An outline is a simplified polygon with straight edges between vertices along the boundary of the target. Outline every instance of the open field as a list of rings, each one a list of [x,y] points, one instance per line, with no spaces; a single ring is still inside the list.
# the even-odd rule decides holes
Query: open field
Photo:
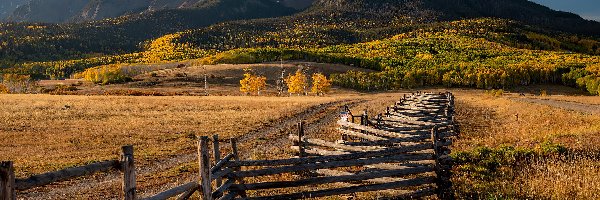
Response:
[[[287,136],[301,119],[307,122],[306,136],[333,141],[340,138],[335,123],[343,106],[349,106],[355,115],[366,109],[371,117],[383,112],[403,95],[402,91],[368,94],[338,89],[326,97],[272,97],[215,96],[207,97],[181,96],[147,97],[119,96],[0,95],[0,111],[2,144],[0,160],[14,160],[18,177],[106,159],[117,159],[120,145],[135,144],[139,186],[138,191],[142,197],[197,179],[196,136],[217,134],[224,138],[238,137],[242,159],[272,159],[293,157],[293,153],[288,147],[292,145]],[[496,97],[481,90],[450,89],[456,96],[457,119],[461,126],[461,136],[454,142],[453,149],[461,161],[454,170],[455,175],[453,179],[456,194],[462,198],[546,198],[569,199],[577,198],[598,199],[600,169],[597,158],[589,155],[600,150],[600,116],[593,112],[580,112],[567,109],[564,104],[575,103],[594,108],[598,105],[596,97],[581,96],[579,91],[562,87],[536,86]],[[205,70],[196,66],[158,71],[157,76],[141,75],[136,82],[104,86],[82,85],[79,92],[85,93],[96,90],[124,90],[135,89],[166,92],[185,91],[192,87],[200,95],[203,91],[199,86]],[[120,187],[119,177],[108,174],[99,174],[93,177],[75,180],[22,192],[21,195],[29,199],[44,199],[48,197],[86,199],[101,196],[105,198],[117,198]],[[222,70],[212,69],[215,85],[211,85],[211,94],[239,94],[236,82],[246,66],[225,65],[207,67],[223,67]],[[270,77],[280,73],[278,64],[254,66],[257,71]],[[563,149],[578,154],[530,155],[526,152],[545,152],[548,148]],[[353,196],[359,199],[377,199],[394,193],[360,193]],[[156,78],[157,85],[139,87],[134,85]],[[265,179],[294,180],[293,176],[265,177]],[[549,96],[539,96],[540,87],[549,92]],[[546,182],[557,182],[555,187],[541,187]],[[196,82],[174,75],[181,72]],[[446,89],[428,89],[432,92],[442,92]],[[270,89],[273,93],[273,80],[269,78]],[[518,95],[522,91],[527,92],[525,97]],[[280,192],[291,192],[294,190],[276,190]],[[295,69],[298,65],[292,64],[289,69]],[[557,105],[546,105],[550,100]]]
[[[136,153],[143,163],[162,157],[175,155],[195,148],[195,137],[201,135],[220,134],[225,138],[238,137],[251,130],[259,128],[276,120],[302,111],[318,104],[335,101],[335,98],[307,98],[303,97],[281,98],[251,97],[133,97],[18,95],[1,95],[0,100],[1,107],[0,112],[0,130],[1,140],[0,160],[14,160],[17,168],[17,176],[21,176],[59,169],[69,166],[106,159],[117,158],[120,145],[132,144],[138,149]]]

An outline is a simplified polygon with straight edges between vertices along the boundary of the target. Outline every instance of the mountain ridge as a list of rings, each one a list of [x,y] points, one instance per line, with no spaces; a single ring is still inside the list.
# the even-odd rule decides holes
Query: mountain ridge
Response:
[[[111,18],[115,18],[135,14],[141,14],[164,10],[179,9],[189,9],[200,8],[211,4],[217,2],[216,0],[21,0],[21,5],[6,15],[4,21],[17,22],[61,23],[71,23],[86,22]],[[299,9],[306,5],[307,0],[286,0],[281,2],[282,5]],[[274,3],[279,1],[272,0]]]

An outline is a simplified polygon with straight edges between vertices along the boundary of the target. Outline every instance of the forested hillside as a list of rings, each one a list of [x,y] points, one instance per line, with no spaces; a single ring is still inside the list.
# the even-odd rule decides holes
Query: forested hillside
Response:
[[[14,24],[6,25],[0,30],[12,30],[2,34],[13,37],[4,41],[2,53],[6,63],[18,63],[4,72],[29,74],[42,78],[63,78],[91,67],[117,63],[146,63],[203,58],[204,63],[243,63],[269,61],[281,59],[299,59],[348,64],[383,71],[379,74],[350,73],[335,77],[336,84],[361,89],[386,89],[432,85],[462,86],[484,88],[500,88],[537,83],[554,83],[591,88],[590,92],[596,91],[598,56],[600,52],[600,42],[594,32],[600,23],[584,20],[576,15],[555,11],[525,0],[495,0],[484,4],[477,1],[407,0],[403,1],[391,0],[368,1],[364,0],[318,0],[308,9],[292,15],[296,10],[268,0],[216,0],[204,2],[198,9],[168,10],[83,24],[63,25],[36,25]],[[578,24],[587,26],[571,28],[565,24]],[[210,25],[219,21],[229,21]],[[161,36],[152,40],[146,39]]]
[[[187,9],[165,10],[139,15],[133,15],[93,22],[59,25],[55,24],[23,23],[14,23],[0,24],[0,49],[0,57],[4,66],[11,65],[16,62],[33,61],[61,60],[96,56],[105,54],[114,55],[142,50],[145,45],[144,41],[170,33],[190,29],[204,27],[219,22],[233,20],[281,16],[292,14],[295,10],[269,0],[222,0],[206,2],[196,9]]]

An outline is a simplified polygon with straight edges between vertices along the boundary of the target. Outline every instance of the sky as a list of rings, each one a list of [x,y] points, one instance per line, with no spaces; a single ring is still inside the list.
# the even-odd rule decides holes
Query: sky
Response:
[[[600,0],[530,0],[537,3],[548,7],[555,10],[565,11],[575,13],[581,16],[586,19],[596,20],[600,22]]]

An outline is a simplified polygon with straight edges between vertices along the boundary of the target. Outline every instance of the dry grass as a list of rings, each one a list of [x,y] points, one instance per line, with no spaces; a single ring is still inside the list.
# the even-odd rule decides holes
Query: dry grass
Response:
[[[478,91],[459,91],[455,93],[457,97],[457,117],[461,125],[461,136],[454,145],[454,152],[481,152],[470,155],[480,156],[455,168],[455,175],[453,179],[457,193],[461,198],[482,199],[600,199],[600,167],[597,157],[590,156],[586,157],[572,156],[573,154],[596,155],[600,148],[600,116],[564,110],[558,108],[542,105],[515,101],[502,97],[493,97]],[[568,158],[543,154],[549,146],[548,144],[558,145],[566,148]],[[568,101],[583,101],[589,103],[595,100],[583,97],[562,96],[561,99]],[[487,152],[489,157],[482,156],[481,146],[491,148],[492,153]],[[511,157],[524,152],[534,152],[532,156],[518,157]]]
[[[574,112],[548,106],[514,101],[506,98],[499,98],[490,96],[478,91],[462,91],[456,93],[457,99],[457,119],[462,124],[461,131],[461,138],[455,146],[459,150],[469,150],[475,147],[497,147],[503,145],[530,148],[544,142],[550,142],[559,143],[572,148],[591,148],[598,149],[600,143],[593,141],[600,141],[600,116]]]
[[[130,144],[135,145],[137,159],[142,165],[159,158],[193,150],[196,136],[218,134],[223,138],[237,137],[251,130],[258,128],[275,120],[301,111],[311,106],[335,100],[335,98],[297,97],[287,98],[247,97],[128,97],[76,96],[22,95],[0,95],[0,144],[0,160],[14,160],[18,177],[106,159],[114,159],[118,157],[120,146]]]
[[[514,186],[516,188],[521,188],[521,193],[526,196],[536,197],[546,199],[600,199],[600,165],[598,160],[586,158],[577,158],[575,159],[561,159],[541,161],[536,162],[523,169],[517,176]]]

